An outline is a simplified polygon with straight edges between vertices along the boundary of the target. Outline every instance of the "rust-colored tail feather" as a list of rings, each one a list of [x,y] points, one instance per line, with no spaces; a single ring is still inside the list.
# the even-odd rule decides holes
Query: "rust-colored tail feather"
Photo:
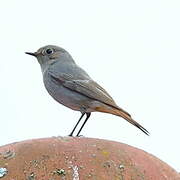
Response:
[[[117,107],[117,108],[106,106],[102,107],[98,107],[97,106],[96,111],[108,113],[118,116],[122,117],[123,118],[133,125],[137,127],[138,128],[147,135],[151,134],[147,131],[149,130],[147,130],[137,122],[131,118],[130,114],[129,114],[125,111],[124,110]]]

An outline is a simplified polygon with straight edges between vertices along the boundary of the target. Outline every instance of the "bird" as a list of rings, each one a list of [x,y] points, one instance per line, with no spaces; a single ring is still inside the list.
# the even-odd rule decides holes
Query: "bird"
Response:
[[[147,135],[149,135],[148,129],[146,129],[133,119],[130,114],[118,106],[108,92],[92,79],[85,70],[78,66],[69,52],[62,48],[54,45],[47,45],[40,48],[35,52],[24,52],[27,54],[36,57],[40,65],[43,77],[43,81],[46,89],[51,96],[58,102],[63,105],[73,110],[81,112],[81,116],[74,127],[69,136],[73,136],[74,133],[78,125],[84,116],[87,115],[85,119],[76,135],[76,136],[80,136],[80,134],[84,126],[90,117],[92,112],[98,112],[107,113],[118,116],[126,120],[133,125],[139,129]]]

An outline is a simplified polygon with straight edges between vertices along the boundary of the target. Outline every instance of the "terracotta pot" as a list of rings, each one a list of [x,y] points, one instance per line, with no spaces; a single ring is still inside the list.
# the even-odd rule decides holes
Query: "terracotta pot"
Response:
[[[5,180],[87,180],[159,180],[179,180],[180,176],[177,172],[165,163],[152,155],[141,150],[122,143],[99,139],[88,138],[80,137],[81,138],[73,137],[51,137],[53,138],[35,139],[11,144],[0,147],[0,179]]]

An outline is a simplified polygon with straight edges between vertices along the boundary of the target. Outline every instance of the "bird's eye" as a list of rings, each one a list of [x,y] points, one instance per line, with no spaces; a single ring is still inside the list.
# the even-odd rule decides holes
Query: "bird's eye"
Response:
[[[46,48],[46,52],[45,50],[46,54],[48,54],[49,55],[53,53],[54,52],[53,49],[49,48],[47,50]]]

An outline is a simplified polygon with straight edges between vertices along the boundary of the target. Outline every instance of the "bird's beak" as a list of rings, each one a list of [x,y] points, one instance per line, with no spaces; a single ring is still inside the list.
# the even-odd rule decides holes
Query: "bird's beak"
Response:
[[[37,57],[37,53],[35,52],[36,53],[29,52],[25,52],[26,54],[31,55]]]

